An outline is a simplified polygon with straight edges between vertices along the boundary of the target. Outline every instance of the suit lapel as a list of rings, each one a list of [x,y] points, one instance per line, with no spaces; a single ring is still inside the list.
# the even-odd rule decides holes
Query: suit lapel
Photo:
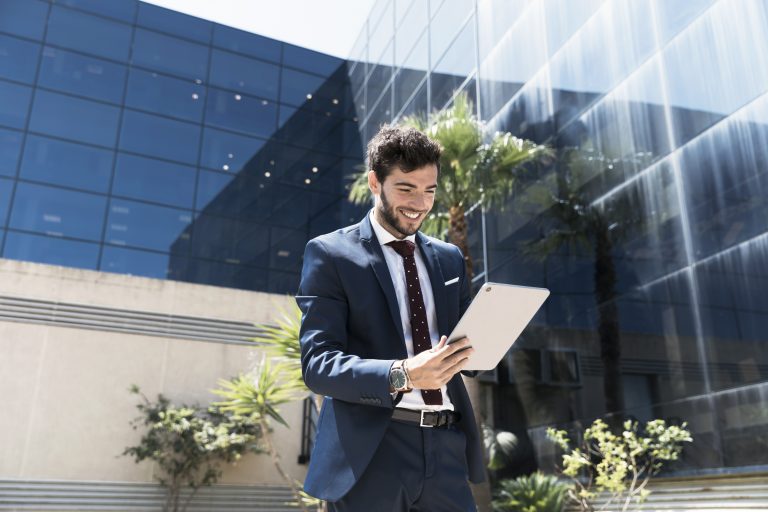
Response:
[[[416,239],[418,246],[422,253],[425,264],[427,268],[430,279],[436,314],[438,321],[438,331],[440,336],[450,334],[446,322],[448,320],[446,316],[446,302],[444,278],[439,262],[438,256],[434,246],[425,235],[418,231]]]
[[[363,246],[368,254],[370,263],[384,294],[386,298],[391,317],[401,341],[402,352],[401,357],[407,357],[405,342],[399,308],[393,283],[390,273],[379,242],[376,238],[370,222],[370,219],[367,214],[360,225],[360,236]]]

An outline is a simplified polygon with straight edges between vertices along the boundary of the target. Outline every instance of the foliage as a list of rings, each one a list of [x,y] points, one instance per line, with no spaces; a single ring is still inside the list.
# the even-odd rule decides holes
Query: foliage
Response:
[[[487,425],[483,424],[482,426],[483,442],[486,453],[486,458],[488,461],[487,467],[491,470],[498,470],[507,466],[512,460],[514,453],[518,446],[518,439],[513,433],[499,430],[495,430]]]
[[[274,325],[266,324],[258,324],[262,333],[251,340],[263,347],[267,354],[285,365],[283,368],[288,376],[293,380],[303,384],[300,359],[301,355],[300,344],[301,311],[295,301],[290,300],[289,311],[282,310]]]
[[[581,446],[571,448],[567,432],[551,428],[547,429],[547,436],[564,451],[562,473],[576,484],[569,492],[569,497],[580,505],[582,511],[594,510],[591,503],[599,493],[607,493],[609,498],[607,504],[624,502],[621,509],[625,512],[633,500],[641,504],[650,494],[647,485],[652,477],[659,473],[665,462],[677,460],[683,449],[683,443],[693,441],[685,422],[680,426],[667,424],[663,419],[649,420],[641,431],[637,421],[625,420],[621,434],[614,434],[603,420],[597,419],[584,433]],[[585,472],[587,477],[580,478]]]
[[[547,475],[536,472],[530,475],[522,476],[512,480],[504,480],[500,482],[497,490],[494,494],[493,510],[497,512],[561,512],[565,503],[567,494],[571,486],[552,475]]]
[[[200,487],[215,484],[222,474],[221,467],[222,463],[235,463],[246,452],[259,453],[258,441],[262,434],[261,426],[251,417],[225,411],[215,406],[207,407],[181,405],[176,407],[162,395],[158,395],[157,402],[151,402],[142,394],[137,386],[132,386],[130,391],[143,397],[137,408],[142,414],[130,423],[135,431],[141,426],[147,428],[138,445],[126,448],[122,455],[132,456],[136,463],[149,460],[157,464],[160,473],[156,478],[168,491],[163,511],[185,511],[191,499]],[[181,489],[187,485],[193,490],[185,501],[181,501]]]

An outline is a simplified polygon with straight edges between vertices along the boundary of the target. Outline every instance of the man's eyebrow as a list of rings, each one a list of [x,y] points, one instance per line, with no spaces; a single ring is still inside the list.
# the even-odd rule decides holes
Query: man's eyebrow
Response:
[[[395,186],[413,188],[417,188],[417,186],[412,183],[403,181],[399,181],[395,183]],[[432,184],[434,185],[427,186],[426,189],[435,189],[437,188],[437,184]]]

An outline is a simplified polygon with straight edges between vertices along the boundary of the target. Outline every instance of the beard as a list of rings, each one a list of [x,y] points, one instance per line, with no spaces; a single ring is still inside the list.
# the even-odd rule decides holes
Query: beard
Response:
[[[388,201],[382,188],[380,195],[381,203],[377,209],[381,220],[387,225],[393,229],[403,237],[409,236],[415,234],[420,228],[426,216],[422,216],[417,225],[407,224],[400,218],[396,210]]]

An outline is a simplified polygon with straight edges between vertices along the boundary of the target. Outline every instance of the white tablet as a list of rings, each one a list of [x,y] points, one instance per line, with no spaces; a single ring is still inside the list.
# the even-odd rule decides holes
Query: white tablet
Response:
[[[494,369],[539,309],[550,293],[548,289],[493,283],[484,283],[467,310],[448,338],[448,343],[467,337],[475,350],[464,370],[490,370]]]

